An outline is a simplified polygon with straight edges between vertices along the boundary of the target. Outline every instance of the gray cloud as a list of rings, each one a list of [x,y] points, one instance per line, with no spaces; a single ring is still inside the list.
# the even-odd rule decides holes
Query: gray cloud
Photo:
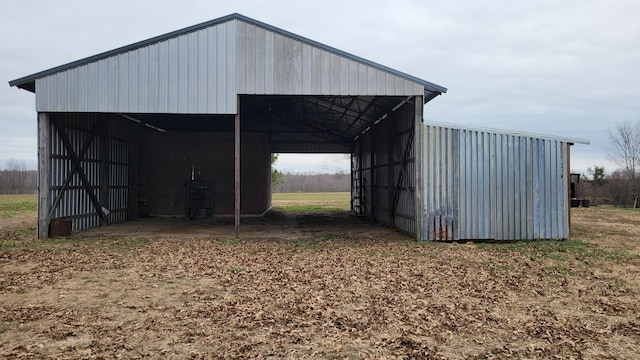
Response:
[[[3,62],[0,73],[6,84],[0,87],[0,168],[7,158],[15,157],[35,160],[35,116],[32,94],[7,86],[7,81],[160,34],[236,12],[447,87],[449,92],[427,104],[425,119],[443,122],[591,139],[592,146],[576,145],[572,152],[572,167],[580,172],[593,164],[604,165],[609,171],[615,169],[604,154],[607,128],[617,122],[640,120],[640,23],[636,18],[640,10],[640,3],[635,1],[493,1],[418,1],[406,0],[362,2],[354,0],[314,2],[288,1],[237,1],[233,2],[189,1],[131,1],[43,1],[4,2],[0,10],[0,55]]]

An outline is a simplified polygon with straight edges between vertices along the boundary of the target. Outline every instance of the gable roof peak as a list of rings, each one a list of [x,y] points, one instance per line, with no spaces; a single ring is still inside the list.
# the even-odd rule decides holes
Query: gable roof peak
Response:
[[[50,75],[130,51],[199,30],[234,20],[242,21],[265,29],[335,54],[408,80],[424,86],[425,90],[425,102],[438,95],[447,92],[446,88],[419,78],[360,57],[279,28],[251,18],[238,13],[233,13],[228,15],[147,39],[124,46],[39,72],[8,82],[11,87],[15,86],[35,93],[35,80]]]

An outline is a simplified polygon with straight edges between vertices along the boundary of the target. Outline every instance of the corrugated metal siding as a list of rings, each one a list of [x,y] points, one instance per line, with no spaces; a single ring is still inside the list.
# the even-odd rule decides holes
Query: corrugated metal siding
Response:
[[[94,210],[80,177],[77,172],[72,177],[68,187],[62,196],[58,205],[52,213],[52,218],[59,218],[63,217],[72,219],[73,230],[83,229],[100,225],[100,219]],[[47,209],[50,209],[61,191],[65,180],[73,168],[72,158],[52,123],[48,131],[51,138],[50,147],[50,185]],[[90,122],[82,121],[79,116],[69,117],[65,120],[60,119],[61,116],[55,116],[59,126],[63,126],[75,153],[79,155],[81,148],[90,136]],[[88,180],[92,185],[91,189],[101,203],[102,200],[99,188],[99,172],[100,144],[99,139],[95,137],[81,163]]]
[[[400,77],[300,41],[246,22],[238,22],[237,66],[236,71],[237,89],[239,94],[314,95],[386,95],[392,96],[403,95],[423,95],[425,86]]]
[[[133,138],[133,123],[127,120],[120,118],[111,118],[108,124],[108,144],[109,152],[107,161],[108,165],[108,191],[109,197],[107,205],[110,212],[109,219],[110,222],[119,222],[127,220],[127,215],[129,204],[129,182],[130,176],[129,171],[132,164],[129,163],[130,153],[137,140]]]
[[[36,80],[36,110],[42,112],[115,112],[148,113],[189,113],[234,114],[237,110],[236,101],[236,33],[237,21],[230,21],[179,36],[51,75]]]
[[[423,85],[310,45],[297,40],[242,21],[234,20],[185,34],[43,77],[36,80],[36,109],[40,112],[93,112],[234,114],[237,110],[237,94],[314,95],[423,95]]]
[[[406,103],[394,112],[392,118],[395,124],[391,133],[394,137],[392,141],[393,182],[390,187],[392,194],[391,199],[394,199],[396,191],[398,191],[398,197],[393,219],[395,228],[407,233],[412,234],[416,233],[415,199],[416,175],[416,160],[415,151],[416,147],[415,134],[415,108],[413,103]],[[404,172],[401,179],[400,180],[401,172]]]
[[[129,153],[135,141],[132,122],[112,115],[96,114],[51,114],[51,116],[68,137],[75,153],[79,156],[82,147],[89,138],[93,127],[97,123],[106,130],[106,135],[94,137],[81,163],[90,185],[90,189],[95,195],[101,205],[111,211],[108,222],[119,222],[127,219],[129,182]],[[52,213],[52,218],[72,218],[73,230],[81,230],[101,225],[101,221],[82,181],[79,175],[75,172],[69,185],[62,195],[59,203]],[[65,180],[73,168],[73,160],[52,122],[49,127],[50,145],[50,184],[47,208],[51,209],[57,196],[62,190]],[[107,171],[106,178],[107,184],[102,183],[103,171]]]
[[[506,240],[567,238],[569,234],[568,217],[567,142],[555,139],[547,139],[485,131],[425,125],[423,138],[424,144],[424,164],[422,172],[424,201],[421,230],[423,239],[483,239]]]
[[[417,143],[414,124],[416,116],[415,109],[416,105],[412,102],[408,102],[389,114],[385,119],[378,122],[370,130],[359,137],[352,153],[352,205],[360,205],[359,213],[375,221],[409,234],[417,234],[416,207],[416,194],[417,178],[416,149]],[[405,167],[403,171],[403,161]]]
[[[372,127],[371,131],[373,144],[372,149],[372,178],[370,182],[372,190],[372,196],[374,201],[371,203],[373,215],[373,220],[389,226],[389,170],[388,166],[389,162],[389,151],[388,138],[389,132],[387,128],[388,117],[385,122]]]

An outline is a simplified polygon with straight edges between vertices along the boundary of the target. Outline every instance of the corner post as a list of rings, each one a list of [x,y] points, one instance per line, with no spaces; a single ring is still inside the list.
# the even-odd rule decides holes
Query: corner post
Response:
[[[567,143],[566,148],[567,148],[566,152],[567,164],[566,172],[567,190],[567,229],[568,239],[571,239],[571,181],[571,162],[570,164],[571,143]]]
[[[50,220],[49,215],[50,191],[50,181],[49,176],[51,173],[51,127],[49,113],[39,112],[37,117],[38,137],[38,193],[37,210],[38,214],[37,229],[37,237],[41,239],[45,239],[49,237],[49,224]]]
[[[100,117],[96,121],[100,122],[99,126],[100,130],[99,141],[99,162],[100,166],[99,187],[99,198],[98,200],[102,207],[109,209],[111,207],[109,194],[110,190],[110,186],[109,182],[110,176],[110,160],[109,128],[111,119]],[[108,216],[100,216],[100,226],[108,225]],[[89,188],[87,192],[91,191]]]
[[[425,181],[423,174],[423,156],[424,152],[423,121],[423,113],[424,105],[422,96],[414,96],[415,116],[414,125],[415,127],[414,136],[415,168],[416,174],[410,174],[415,176],[415,192],[414,196],[415,216],[415,228],[416,230],[415,237],[418,241],[423,240],[422,230],[423,222],[423,192]]]

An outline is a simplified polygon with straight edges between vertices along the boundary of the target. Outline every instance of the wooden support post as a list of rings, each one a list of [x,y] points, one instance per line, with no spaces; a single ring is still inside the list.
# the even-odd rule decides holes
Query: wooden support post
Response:
[[[140,178],[139,174],[140,168],[140,154],[143,150],[142,145],[142,138],[143,134],[140,130],[140,126],[131,124],[128,127],[128,132],[134,132],[130,136],[133,138],[137,139],[137,143],[129,143],[128,148],[128,159],[127,163],[128,171],[127,187],[128,185],[127,198],[127,220],[135,220],[138,216],[138,210],[139,188]]]
[[[235,116],[235,181],[235,238],[239,239],[240,211],[240,171],[240,98],[238,95],[237,100],[237,112]]]
[[[416,231],[415,236],[416,240],[422,240],[423,207],[423,198],[422,193],[425,181],[422,175],[423,167],[423,153],[424,149],[423,126],[423,96],[414,96],[414,128],[415,126],[414,137],[415,168],[416,174],[409,174],[409,176],[414,176],[416,180],[414,197],[415,217],[415,227]],[[452,238],[454,237],[452,233]]]
[[[38,129],[38,199],[37,206],[38,210],[37,237],[43,239],[49,238],[49,224],[50,220],[49,215],[50,183],[49,177],[51,173],[51,161],[50,157],[51,153],[51,132],[50,119],[48,113],[38,113],[37,123]]]
[[[354,171],[356,171],[354,165],[354,158],[355,160],[354,154],[355,150],[354,149],[355,145],[351,144],[350,165],[350,169],[351,167],[350,176],[350,212],[355,213],[354,201],[355,202],[357,196],[355,195],[356,189],[357,188],[354,183],[355,178],[354,175]]]
[[[109,209],[110,205],[109,192],[109,181],[110,177],[109,173],[110,169],[109,162],[110,162],[109,155],[109,120],[100,117],[96,120],[100,129],[99,148],[100,173],[99,180],[99,192],[100,196],[99,203],[102,205],[100,211],[102,211],[102,207]],[[108,218],[105,216],[100,217],[101,225],[108,225]]]
[[[387,139],[387,207],[387,222],[389,227],[393,228],[395,224],[395,207],[398,206],[394,203],[395,193],[397,190],[394,186],[395,182],[395,163],[394,148],[397,134],[396,123],[395,125],[396,118],[395,113],[391,112],[386,119],[387,125],[386,133]],[[398,154],[398,158],[402,155]]]
[[[380,185],[376,182],[378,181],[376,174],[376,166],[378,161],[374,147],[374,137],[375,131],[372,129],[369,133],[369,139],[370,179],[370,185],[371,211],[371,218],[374,222],[378,222],[377,214],[378,200],[376,192],[376,188]]]
[[[568,239],[571,239],[571,195],[571,174],[570,155],[571,143],[567,143],[567,149],[566,153],[567,161],[566,176],[568,188],[567,186],[567,204],[566,202],[567,210],[567,227]]]

